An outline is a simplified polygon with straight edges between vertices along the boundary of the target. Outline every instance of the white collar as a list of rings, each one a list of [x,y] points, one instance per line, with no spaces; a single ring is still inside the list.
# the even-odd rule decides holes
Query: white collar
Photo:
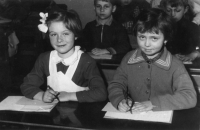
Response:
[[[57,51],[55,50],[54,50],[52,55],[52,59],[56,64],[60,62],[61,62],[65,65],[68,66],[74,64],[78,59],[78,53],[80,49],[80,46],[75,46],[75,51],[74,52],[70,57],[63,59],[59,56]]]

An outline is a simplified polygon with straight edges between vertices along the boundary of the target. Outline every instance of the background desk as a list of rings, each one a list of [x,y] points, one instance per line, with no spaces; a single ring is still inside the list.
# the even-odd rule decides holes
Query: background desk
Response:
[[[112,80],[114,75],[117,68],[120,64],[121,61],[124,56],[125,55],[114,55],[112,59],[111,60],[107,59],[96,59],[96,61],[99,67],[102,72],[102,74],[107,83],[108,83]],[[200,59],[196,59],[192,64],[185,64],[185,66],[192,79],[194,82],[195,86],[198,86],[200,89]]]
[[[66,129],[70,129],[70,130],[74,129],[78,130],[89,129],[116,130],[124,130],[131,129],[138,130],[142,129],[142,130],[146,129],[157,130],[199,130],[200,122],[200,109],[196,107],[196,108],[186,110],[174,111],[173,119],[171,124],[151,122],[147,122],[130,120],[108,119],[103,118],[106,113],[100,110],[105,106],[106,102],[94,103],[86,103],[68,102],[66,103],[61,103],[56,106],[50,113],[27,113],[23,112],[5,111],[0,111],[0,130],[7,129],[23,129],[36,130],[40,129],[45,130]]]

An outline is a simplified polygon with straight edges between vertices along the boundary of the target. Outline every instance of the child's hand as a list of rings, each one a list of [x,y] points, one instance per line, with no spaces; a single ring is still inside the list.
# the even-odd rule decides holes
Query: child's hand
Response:
[[[53,102],[56,97],[54,96],[58,94],[58,92],[56,92],[51,89],[47,89],[43,94],[42,101],[43,99],[43,103],[44,102],[50,103]]]
[[[127,30],[131,30],[133,25],[133,21],[129,21],[127,22],[126,22],[122,24]]]
[[[118,110],[122,112],[128,112],[126,111],[130,110],[130,105],[128,105],[126,100],[124,99],[119,103],[118,108]],[[131,104],[133,102],[130,100],[128,100],[128,103]]]
[[[192,61],[196,59],[198,56],[199,58],[199,54],[200,55],[198,51],[195,51],[187,55],[182,55],[178,54],[174,55],[180,60],[184,62],[188,61]]]
[[[93,48],[91,52],[95,55],[99,55],[108,54],[110,53],[107,49],[103,49],[95,48],[94,49]]]
[[[149,111],[153,109],[153,107],[156,107],[152,105],[151,101],[144,101],[146,102],[142,102],[138,103],[140,102],[135,102],[135,103],[132,109],[133,113],[134,111],[137,112],[144,112]]]

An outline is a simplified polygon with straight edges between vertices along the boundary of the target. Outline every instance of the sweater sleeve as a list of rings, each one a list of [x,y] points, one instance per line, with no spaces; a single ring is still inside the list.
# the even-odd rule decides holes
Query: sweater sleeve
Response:
[[[150,99],[153,105],[156,106],[153,110],[157,111],[158,110],[175,110],[186,109],[190,108],[195,107],[195,106],[197,102],[196,92],[194,88],[193,84],[188,74],[185,69],[185,68],[180,66],[174,73],[173,75],[173,79],[172,86],[173,94],[164,94],[157,97],[153,97]]]
[[[81,69],[83,69],[84,81],[85,79],[88,83],[89,90],[87,91],[81,91],[76,93],[77,98],[79,102],[90,102],[105,101],[107,98],[107,91],[103,80],[101,76],[98,68],[95,61],[91,58],[89,59],[92,59],[86,62],[85,61],[85,66]]]
[[[126,72],[127,64],[126,66],[127,62],[127,58],[130,56],[125,56],[125,57],[122,61],[120,65],[117,69],[117,70],[111,83],[109,84],[108,89],[108,93],[109,93],[108,97],[113,106],[117,109],[118,108],[118,104],[125,98],[124,96],[124,92],[127,91],[128,82],[127,71]]]
[[[23,82],[21,86],[20,87],[22,94],[26,97],[32,99],[38,92],[43,91],[40,87],[41,87],[41,86],[44,82],[45,66],[44,66],[47,61],[49,60],[47,59],[45,59],[44,55],[40,55],[36,61],[34,66],[30,73],[25,77]],[[47,68],[49,67],[47,66],[46,66]]]

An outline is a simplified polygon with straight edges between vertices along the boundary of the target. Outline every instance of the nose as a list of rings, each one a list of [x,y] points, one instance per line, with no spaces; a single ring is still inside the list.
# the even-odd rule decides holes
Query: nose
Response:
[[[171,16],[174,17],[175,17],[176,14],[175,11],[171,11]]]
[[[104,7],[101,7],[100,10],[102,13],[104,11]]]
[[[62,35],[58,35],[57,40],[59,43],[63,41]]]
[[[151,45],[150,40],[146,39],[145,44],[146,47],[149,47]]]

